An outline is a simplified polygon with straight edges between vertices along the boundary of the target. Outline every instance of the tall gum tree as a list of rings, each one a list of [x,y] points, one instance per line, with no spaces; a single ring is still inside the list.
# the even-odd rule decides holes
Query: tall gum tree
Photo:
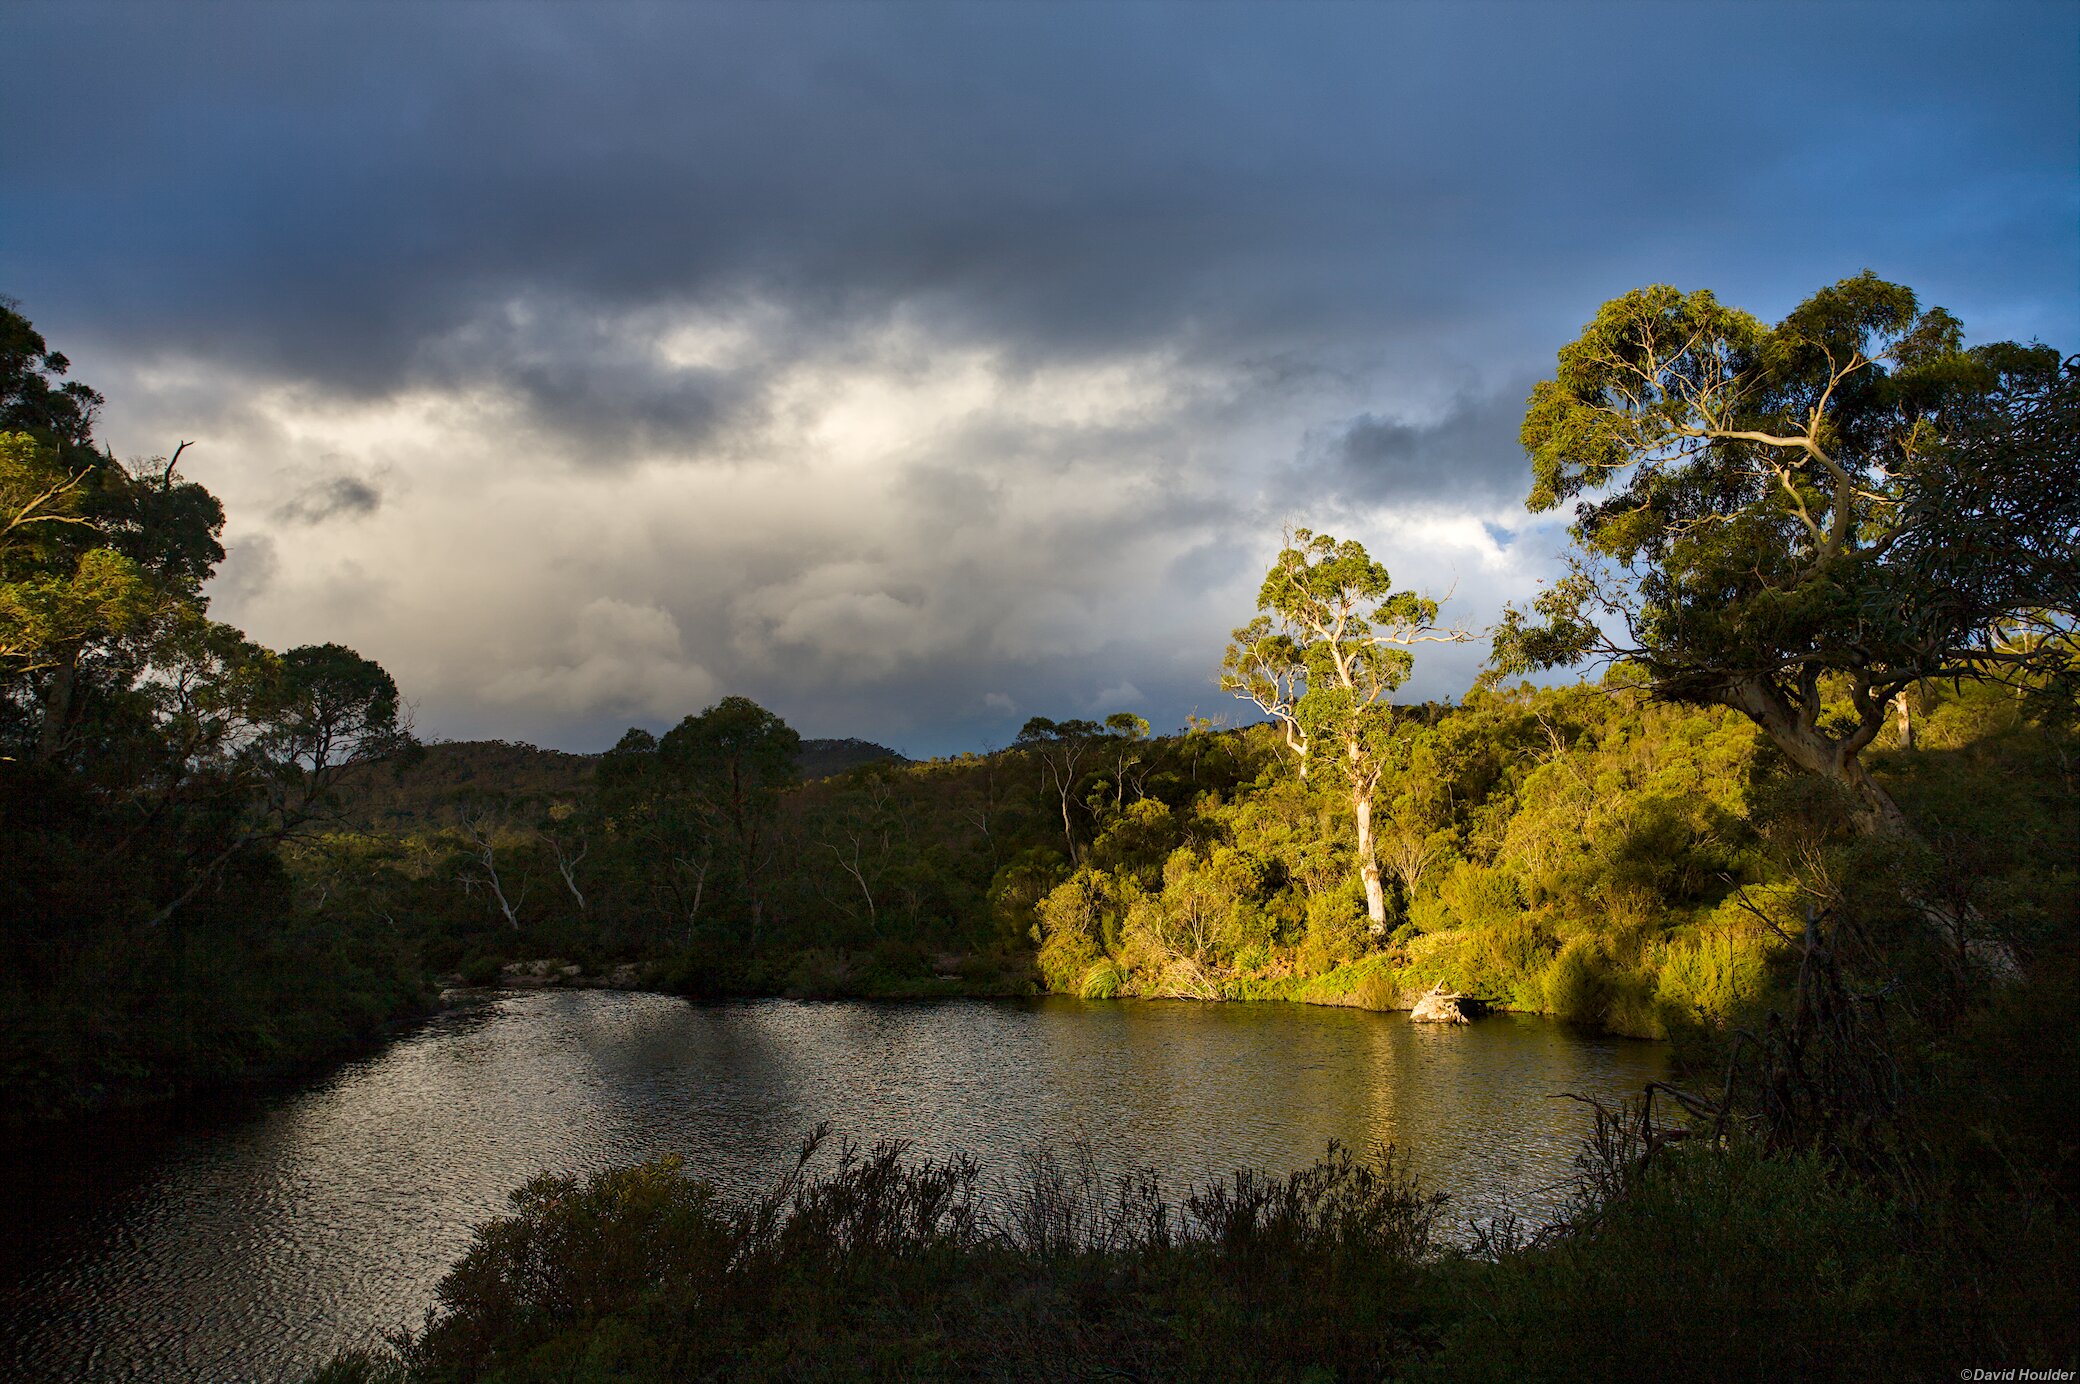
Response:
[[[1699,292],[1654,285],[1612,300],[1559,356],[1556,376],[1535,386],[1521,434],[1533,468],[1532,511],[1576,502],[1571,568],[1526,610],[1508,610],[1496,634],[1494,668],[1505,675],[1602,659],[1636,668],[1647,691],[1667,701],[1733,707],[1759,725],[1795,767],[1840,786],[1862,833],[1911,840],[1915,830],[1859,757],[1884,727],[1888,705],[1921,680],[2064,681],[2075,671],[2073,621],[2080,608],[2080,369],[2050,348],[2002,343],[1966,349],[1957,319],[1867,272],[1817,292],[1773,327]]]
[[[1032,756],[1040,765],[1043,785],[1052,786],[1059,801],[1065,842],[1073,865],[1081,865],[1084,853],[1072,826],[1071,806],[1091,767],[1111,757],[1119,776],[1114,786],[1116,797],[1123,802],[1125,774],[1139,758],[1135,746],[1147,738],[1149,722],[1127,711],[1110,714],[1103,722],[1084,719],[1057,721],[1042,716],[1028,719],[1012,746]]]
[[[1359,544],[1300,529],[1293,532],[1267,574],[1258,596],[1259,617],[1235,631],[1224,658],[1221,687],[1259,707],[1278,723],[1304,777],[1323,762],[1348,790],[1355,820],[1357,862],[1372,931],[1385,932],[1386,906],[1372,823],[1373,794],[1387,765],[1395,721],[1390,697],[1412,670],[1411,644],[1466,641],[1467,631],[1438,626],[1438,603],[1409,591],[1393,591],[1389,572]]]

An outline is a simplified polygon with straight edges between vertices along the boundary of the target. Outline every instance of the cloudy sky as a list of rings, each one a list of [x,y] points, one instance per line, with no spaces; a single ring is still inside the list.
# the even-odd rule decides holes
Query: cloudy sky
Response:
[[[1866,266],[1959,313],[1972,337],[2080,341],[2080,4],[1972,4],[1040,4],[36,4],[0,6],[0,287],[109,399],[100,433],[125,458],[191,444],[182,469],[219,493],[231,514],[213,611],[268,643],[347,642],[396,674],[427,737],[499,736],[587,750],[741,691],[812,735],[862,735],[920,755],[1004,744],[1025,718],[1136,710],[1157,724],[1240,710],[1212,685],[1227,630],[1243,621],[1285,525],[1351,536],[1475,626],[1552,570],[1560,526],[1522,511],[1527,469],[1514,437],[1527,390],[1603,300],[1646,282],[1707,288],[1768,318]],[[1462,694],[1481,652],[1423,650],[1409,696]]]

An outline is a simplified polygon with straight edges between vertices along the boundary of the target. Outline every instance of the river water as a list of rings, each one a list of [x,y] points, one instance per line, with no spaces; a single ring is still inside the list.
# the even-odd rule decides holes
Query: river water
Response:
[[[251,1108],[190,1121],[189,1127],[77,1137],[13,1155],[0,1223],[0,1379],[190,1381],[292,1380],[336,1350],[418,1321],[474,1224],[501,1212],[507,1192],[541,1170],[583,1171],[674,1153],[730,1190],[761,1188],[810,1127],[824,1119],[859,1139],[908,1138],[922,1155],[966,1151],[983,1164],[985,1184],[1012,1171],[1022,1147],[1086,1139],[1105,1168],[1156,1167],[1172,1187],[1247,1164],[1282,1171],[1311,1162],[1333,1138],[1360,1150],[1388,1140],[1405,1150],[1428,1186],[1450,1192],[1460,1217],[1513,1209],[1535,1220],[1552,1215],[1589,1115],[1563,1091],[1616,1100],[1664,1073],[1659,1045],[1582,1036],[1547,1020],[1503,1015],[1462,1029],[1411,1025],[1403,1015],[1300,1006],[1067,1000],[693,1005],[667,997],[599,992],[527,992],[438,1017],[375,1055]]]

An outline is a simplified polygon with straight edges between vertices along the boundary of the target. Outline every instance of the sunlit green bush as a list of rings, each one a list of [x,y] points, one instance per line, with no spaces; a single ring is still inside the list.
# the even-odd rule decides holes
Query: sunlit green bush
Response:
[[[1745,935],[1725,927],[1713,927],[1690,937],[1670,941],[1658,956],[1657,999],[1669,1015],[1699,1023],[1725,1023],[1745,1017],[1764,994],[1767,983],[1766,950],[1756,928]]]
[[[1082,998],[1096,1000],[1116,998],[1121,992],[1126,978],[1119,966],[1109,959],[1101,959],[1092,963],[1085,972],[1077,990]]]
[[[1524,900],[1515,879],[1505,871],[1471,862],[1461,862],[1447,876],[1439,890],[1439,899],[1459,923],[1476,926],[1491,926],[1506,923],[1516,918],[1524,909]]]

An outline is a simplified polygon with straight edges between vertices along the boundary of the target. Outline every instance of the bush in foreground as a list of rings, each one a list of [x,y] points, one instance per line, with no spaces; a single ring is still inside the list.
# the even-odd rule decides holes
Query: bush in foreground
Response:
[[[439,1290],[440,1311],[386,1351],[339,1357],[312,1384],[722,1379],[1563,1380],[1886,1380],[1946,1376],[1973,1362],[2070,1365],[2075,1333],[2046,1302],[2020,1303],[2014,1280],[1902,1198],[1810,1154],[1767,1155],[1752,1142],[1675,1145],[1647,1162],[1591,1148],[1569,1223],[1526,1241],[1489,1226],[1479,1254],[1449,1245],[1437,1232],[1443,1198],[1423,1193],[1391,1152],[1360,1160],[1343,1149],[1286,1178],[1243,1171],[1171,1198],[1152,1173],[1102,1178],[1085,1152],[1030,1154],[1008,1185],[985,1189],[972,1161],[906,1161],[901,1144],[841,1145],[825,1169],[821,1131],[765,1197],[734,1205],[671,1160],[577,1178],[540,1178],[513,1195],[514,1215],[486,1226]],[[1989,1202],[1979,1237],[2041,1252],[2072,1226],[2031,1224],[2044,1210]]]
[[[1170,1198],[1152,1173],[1105,1179],[1085,1151],[1030,1154],[1012,1185],[986,1191],[972,1161],[906,1161],[901,1144],[839,1145],[828,1169],[819,1165],[827,1134],[820,1130],[766,1196],[733,1206],[671,1159],[577,1179],[541,1177],[513,1195],[514,1216],[488,1225],[439,1289],[440,1310],[425,1329],[382,1353],[341,1357],[317,1381],[897,1378],[1373,1378],[1422,1356],[1437,1309],[1427,1301],[1440,1198],[1423,1194],[1390,1150],[1365,1160],[1337,1147],[1314,1166],[1281,1178],[1245,1171]]]

